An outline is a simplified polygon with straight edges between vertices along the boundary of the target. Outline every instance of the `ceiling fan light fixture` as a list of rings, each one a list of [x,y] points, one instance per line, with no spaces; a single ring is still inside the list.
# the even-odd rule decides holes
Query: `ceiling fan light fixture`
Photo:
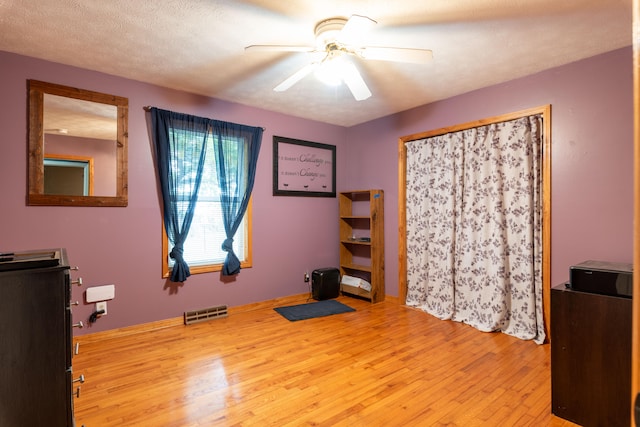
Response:
[[[334,55],[323,61],[316,70],[314,74],[318,80],[329,86],[337,86],[342,83],[345,72],[345,59],[340,55]]]

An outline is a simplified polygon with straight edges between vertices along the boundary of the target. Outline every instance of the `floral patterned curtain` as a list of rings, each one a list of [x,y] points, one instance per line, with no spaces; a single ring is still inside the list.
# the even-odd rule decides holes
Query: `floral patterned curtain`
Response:
[[[406,146],[407,297],[406,304],[423,310],[437,317],[466,323],[482,331],[500,331],[524,339],[531,339],[540,344],[544,341],[542,293],[542,115],[535,115],[409,142]]]

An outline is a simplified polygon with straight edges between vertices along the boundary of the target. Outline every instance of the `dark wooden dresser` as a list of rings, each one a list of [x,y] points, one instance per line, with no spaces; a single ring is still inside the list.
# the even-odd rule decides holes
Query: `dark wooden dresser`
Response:
[[[56,249],[0,254],[0,426],[20,427],[25,426],[74,427],[73,401],[75,393],[72,366],[72,324],[70,301],[71,293],[70,269],[64,249]],[[81,321],[74,326],[82,326]]]
[[[566,288],[564,284],[551,289],[551,363],[552,385],[552,414],[586,427],[596,426],[613,427],[630,425],[632,310],[632,299],[628,298],[575,291]]]

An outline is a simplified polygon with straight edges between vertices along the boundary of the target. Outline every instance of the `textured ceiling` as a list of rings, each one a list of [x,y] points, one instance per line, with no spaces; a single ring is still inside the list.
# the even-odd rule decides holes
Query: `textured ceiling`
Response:
[[[117,107],[113,105],[81,100],[49,94],[45,94],[43,99],[44,103],[43,128],[45,134],[55,134],[113,141],[117,141]]]
[[[396,0],[392,1],[306,0],[293,1],[271,0],[155,0],[149,1],[113,0],[0,0],[0,50],[26,55],[306,118],[344,126],[351,126],[380,117],[630,45],[632,41],[631,0]],[[243,47],[254,44],[282,44],[313,45],[315,23],[331,17],[348,17],[354,14],[366,15],[379,22],[365,40],[370,45],[432,49],[435,58],[427,65],[404,64],[376,61],[358,61],[357,66],[374,96],[364,101],[356,101],[345,86],[327,87],[310,75],[285,92],[273,92],[273,88],[309,61],[305,53],[245,52]]]

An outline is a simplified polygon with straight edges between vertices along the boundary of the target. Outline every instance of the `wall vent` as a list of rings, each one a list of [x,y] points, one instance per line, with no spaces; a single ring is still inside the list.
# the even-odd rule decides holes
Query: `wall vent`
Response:
[[[206,321],[214,318],[227,317],[228,313],[226,304],[219,306],[213,307],[192,311],[188,311],[184,312],[184,324],[189,325],[195,323]]]

